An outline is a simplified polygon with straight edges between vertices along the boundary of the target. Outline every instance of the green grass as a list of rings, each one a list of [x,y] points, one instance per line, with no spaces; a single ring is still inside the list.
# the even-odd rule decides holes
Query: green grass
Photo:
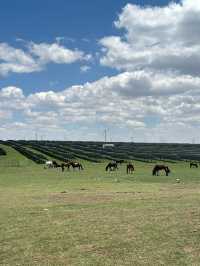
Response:
[[[163,175],[156,177],[151,176],[152,164],[135,162],[136,172],[132,175],[125,175],[125,165],[121,166],[119,172],[105,173],[105,163],[98,164],[83,162],[85,170],[81,172],[73,171],[63,173],[59,170],[53,169],[44,170],[42,165],[37,165],[26,159],[11,148],[4,146],[8,156],[0,156],[0,265],[92,265],[114,265],[118,266],[127,265],[200,265],[200,169],[189,169],[189,165],[184,163],[168,164],[173,173],[167,177]],[[13,166],[15,161],[19,162],[18,167]],[[180,178],[181,182],[176,184],[176,178]]]

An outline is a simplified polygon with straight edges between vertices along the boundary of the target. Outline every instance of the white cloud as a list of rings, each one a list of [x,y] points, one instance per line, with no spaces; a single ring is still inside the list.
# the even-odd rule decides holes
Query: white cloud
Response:
[[[91,136],[101,138],[100,128],[108,127],[114,129],[116,136],[116,140],[127,140],[127,136],[134,135],[134,141],[156,141],[187,142],[194,137],[198,139],[198,133],[200,126],[200,77],[199,73],[200,65],[200,4],[195,0],[185,0],[178,4],[172,3],[165,7],[142,7],[129,4],[125,6],[115,24],[117,28],[124,31],[118,36],[108,36],[101,39],[102,51],[101,64],[115,68],[124,72],[111,77],[104,77],[96,81],[70,87],[60,92],[51,91],[39,92],[25,96],[22,89],[14,87],[3,88],[0,92],[0,117],[1,121],[0,136],[7,137],[6,133],[9,128],[9,137],[13,134],[20,137],[24,134],[31,136],[36,129],[49,138],[62,138],[66,134],[68,139],[90,139]],[[23,50],[17,51],[16,55],[11,53],[6,58],[1,54],[3,60],[7,63],[16,61],[23,65],[32,65],[32,58],[38,67],[43,67],[48,63],[71,63],[75,61],[86,61],[91,59],[91,54],[87,55],[78,50],[70,50],[59,44],[29,44],[30,52],[23,54],[22,59],[19,54]],[[86,65],[81,66],[83,71]],[[15,116],[18,111],[17,119]]]
[[[37,44],[32,42],[27,44],[29,50],[24,50],[12,47],[6,43],[0,43],[0,76],[5,76],[10,73],[29,73],[43,70],[47,64],[51,63],[60,64],[70,64],[79,61],[87,61],[91,60],[92,56],[91,54],[85,54],[84,52],[77,49],[73,50],[67,48],[57,43],[47,44],[49,43],[41,43]]]
[[[88,72],[91,68],[91,67],[87,65],[84,65],[80,67],[81,72],[86,73],[84,72]]]
[[[1,89],[0,92],[0,110],[20,110],[20,109],[23,110],[27,105],[25,97],[22,90],[20,88],[9,86],[11,87],[6,87]]]
[[[101,60],[101,64],[122,70],[131,71],[141,69],[150,69],[158,71],[174,71],[185,74],[195,75],[199,75],[200,63],[200,1],[184,0],[178,4],[172,3],[164,7],[142,7],[130,4],[126,5],[115,24],[118,29],[124,29],[125,33],[121,36],[110,36],[102,38],[100,42],[103,47],[102,51],[104,54]]]
[[[41,68],[33,58],[27,53],[19,49],[14,48],[5,43],[0,43],[0,75],[6,75],[10,72],[21,73],[28,73],[37,71],[41,70]]]
[[[14,118],[13,123],[19,122],[26,125],[23,129],[23,135],[25,131],[30,132],[36,128],[44,134],[49,134],[49,137],[54,136],[54,130],[64,132],[72,127],[79,127],[79,136],[77,132],[75,137],[81,139],[81,128],[88,127],[88,133],[92,129],[99,134],[95,128],[97,124],[108,127],[115,128],[119,135],[118,136],[121,140],[125,139],[126,134],[133,131],[136,139],[142,141],[142,135],[145,140],[155,140],[159,141],[159,131],[163,139],[164,139],[176,129],[181,126],[184,138],[187,136],[190,128],[192,132],[199,127],[200,117],[200,78],[187,75],[175,75],[171,73],[162,74],[145,71],[139,71],[137,72],[125,72],[112,77],[105,77],[97,81],[78,86],[73,86],[62,91],[58,92],[51,91],[34,93],[25,97],[21,89],[13,87],[3,88],[0,92],[0,112],[6,109],[10,114],[8,118],[9,124],[5,119],[0,128],[11,126],[11,120],[17,109],[19,119]],[[126,133],[120,137],[119,131],[123,129]],[[175,133],[173,141],[180,141]],[[15,127],[15,134],[19,127]],[[155,134],[150,136],[148,132]],[[184,127],[187,129],[185,132]]]
[[[56,63],[59,64],[68,64],[81,60],[85,60],[86,56],[82,51],[76,50],[72,50],[68,49],[61,45],[57,43],[50,44],[44,43],[37,44],[33,43],[32,42],[29,46],[29,51],[30,49],[31,54],[38,57],[41,63],[46,64],[50,62]]]
[[[5,98],[11,99],[9,98],[13,98],[18,99],[16,98],[23,99],[24,97],[23,92],[20,88],[9,86],[11,87],[6,87],[1,89],[0,94],[1,99],[3,98],[7,99]]]

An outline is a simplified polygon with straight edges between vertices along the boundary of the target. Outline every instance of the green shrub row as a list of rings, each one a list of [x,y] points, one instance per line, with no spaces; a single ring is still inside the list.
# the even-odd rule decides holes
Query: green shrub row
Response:
[[[27,158],[33,161],[38,164],[44,164],[47,160],[47,159],[44,155],[35,153],[34,152],[27,149],[20,144],[16,143],[18,142],[11,141],[7,141],[9,142],[5,142],[7,143],[5,144],[10,146],[23,155]]]

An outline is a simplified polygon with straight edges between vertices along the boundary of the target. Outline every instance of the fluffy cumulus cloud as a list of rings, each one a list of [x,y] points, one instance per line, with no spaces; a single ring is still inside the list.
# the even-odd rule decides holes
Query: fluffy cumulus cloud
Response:
[[[85,55],[82,51],[76,50],[71,50],[64,47],[57,43],[50,44],[42,43],[38,44],[32,43],[28,46],[30,50],[33,55],[38,57],[41,63],[47,63],[51,62],[59,64],[67,64],[72,63],[79,60],[88,60],[90,57],[90,55]]]
[[[51,91],[35,93],[25,96],[20,88],[12,87],[4,88],[0,90],[0,118],[1,124],[0,135],[4,136],[8,129],[13,127],[9,134],[16,133],[23,137],[26,132],[30,131],[30,136],[33,136],[36,129],[43,135],[48,133],[50,137],[58,138],[59,133],[63,136],[70,132],[72,138],[83,138],[82,132],[85,130],[84,138],[89,140],[92,127],[95,133],[94,125],[99,124],[103,127],[118,128],[118,133],[125,130],[128,132],[134,132],[134,136],[139,140],[158,141],[162,140],[179,141],[189,141],[186,137],[190,132],[195,133],[194,129],[199,127],[200,117],[200,78],[186,75],[167,75],[145,71],[125,72],[112,77],[105,77],[97,81],[78,86],[73,86],[62,91],[58,92]],[[121,136],[121,140],[127,140],[127,134]],[[72,127],[75,131],[76,126],[80,129],[72,133]],[[19,121],[16,121],[16,112],[19,117]],[[96,134],[96,138],[103,137]],[[176,133],[182,132],[181,136]]]
[[[15,87],[8,87],[0,89],[0,137],[14,137],[33,136],[36,129],[44,136],[54,139],[62,138],[73,139],[103,139],[102,131],[106,127],[112,129],[115,135],[114,140],[130,140],[131,135],[138,141],[156,141],[187,142],[194,138],[200,141],[198,134],[200,122],[200,17],[200,3],[195,0],[183,0],[180,4],[172,3],[164,7],[143,7],[129,4],[124,7],[115,24],[119,31],[119,36],[106,36],[100,40],[102,48],[100,64],[120,70],[116,76],[104,77],[94,82],[89,82],[82,85],[73,86],[59,92],[49,91],[33,93],[25,96],[22,89]],[[3,50],[7,47],[10,52],[5,55],[0,49],[0,59],[9,64],[14,62],[22,66],[38,69],[51,62],[56,63],[71,63],[78,60],[90,60],[91,56],[77,50],[69,50],[58,43],[54,44],[37,44],[31,43],[28,47],[28,54],[20,50],[14,51],[3,43]],[[81,71],[87,71],[87,65],[83,65]],[[4,63],[0,63],[0,73],[2,73],[1,66]]]
[[[6,75],[10,72],[21,73],[28,73],[37,71],[41,70],[41,66],[37,64],[37,63],[31,55],[27,53],[20,49],[14,48],[6,43],[0,43],[0,75]]]
[[[10,73],[29,73],[43,70],[47,64],[51,63],[60,64],[70,64],[79,61],[89,61],[93,57],[89,54],[85,54],[84,52],[77,49],[73,50],[67,48],[57,43],[47,44],[49,43],[41,43],[37,44],[32,42],[27,44],[27,49],[25,50],[17,48],[11,46],[6,43],[0,43],[0,76],[5,76]]]
[[[200,5],[199,1],[189,0],[184,0],[180,3],[171,3],[165,7],[142,7],[130,4],[126,5],[123,9],[115,25],[119,30],[124,30],[124,34],[121,36],[111,36],[105,37],[99,41],[103,47],[103,51],[104,55],[101,59],[101,64],[122,70],[152,69],[162,71],[175,71],[179,73],[188,74],[195,76],[200,74],[199,70],[200,68]]]

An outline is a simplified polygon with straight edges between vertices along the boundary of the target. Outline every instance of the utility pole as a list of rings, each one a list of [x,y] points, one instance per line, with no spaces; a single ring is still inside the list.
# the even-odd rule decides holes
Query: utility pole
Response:
[[[104,139],[106,144],[107,140],[107,129],[105,129],[104,132],[104,138],[106,139]]]
[[[35,139],[37,142],[38,139],[38,135],[36,131],[35,133]]]

